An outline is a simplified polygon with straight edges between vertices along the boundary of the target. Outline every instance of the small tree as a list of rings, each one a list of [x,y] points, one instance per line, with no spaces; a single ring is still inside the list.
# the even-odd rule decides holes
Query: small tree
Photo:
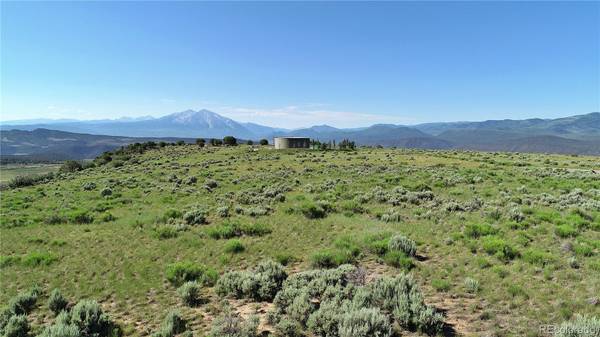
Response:
[[[79,162],[71,160],[66,160],[60,168],[59,171],[62,172],[74,172],[79,171],[82,169],[82,165]]]
[[[181,146],[185,144],[186,143],[182,140],[178,140],[176,143],[176,145]]]
[[[196,139],[196,144],[200,147],[204,147],[205,145],[205,140],[203,138],[200,138]]]
[[[235,137],[231,136],[227,136],[223,138],[223,144],[230,146],[234,146],[237,145],[237,139]]]
[[[260,145],[265,146],[269,144],[268,140],[266,139],[261,139],[260,141]]]
[[[251,145],[250,146],[254,145],[254,142],[252,140],[248,140],[247,143],[247,145]]]
[[[223,142],[219,139],[214,139],[213,137],[210,141],[211,146],[218,146],[222,145]]]
[[[346,150],[354,150],[356,146],[354,141],[351,141],[347,139],[343,139],[339,144],[339,149]]]

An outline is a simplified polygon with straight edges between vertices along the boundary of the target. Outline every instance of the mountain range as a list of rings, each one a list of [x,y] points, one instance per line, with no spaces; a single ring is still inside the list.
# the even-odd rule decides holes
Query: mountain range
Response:
[[[173,140],[181,138],[220,138],[230,135],[243,139],[255,140],[277,136],[302,136],[325,141],[349,139],[360,145],[436,149],[461,149],[491,151],[539,152],[600,155],[600,113],[595,112],[587,114],[555,119],[495,120],[477,122],[429,123],[409,126],[386,124],[376,124],[368,127],[349,129],[341,129],[326,125],[320,125],[294,130],[265,126],[253,123],[241,123],[208,110],[187,110],[158,118],[150,117],[87,121],[71,120],[48,120],[4,122],[0,125],[2,155],[26,155],[54,151],[73,158],[88,158],[107,150],[127,143],[167,137]],[[64,132],[58,135],[53,132]]]

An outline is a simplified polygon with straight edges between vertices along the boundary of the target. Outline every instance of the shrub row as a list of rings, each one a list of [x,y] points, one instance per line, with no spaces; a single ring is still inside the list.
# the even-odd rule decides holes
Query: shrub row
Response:
[[[166,269],[166,277],[169,282],[176,286],[180,286],[185,282],[192,281],[196,281],[201,284],[211,286],[216,282],[218,275],[214,269],[203,265],[196,264],[190,261],[182,261],[171,264],[169,264]]]
[[[30,267],[45,266],[49,265],[53,263],[58,260],[58,257],[50,253],[46,252],[32,252],[22,256],[0,256],[0,268],[8,267],[9,266],[19,264]]]
[[[20,175],[13,178],[8,182],[8,188],[13,189],[30,186],[36,185],[42,183],[48,182],[54,178],[54,173],[51,172],[46,174],[40,175],[28,175],[24,176]]]
[[[230,296],[236,298],[249,298],[257,300],[272,300],[280,289],[284,281],[288,276],[281,264],[268,260],[266,260],[257,265],[254,270],[246,271],[232,271],[225,274],[217,281],[216,288],[216,292],[221,296]]]
[[[227,239],[244,235],[253,236],[262,236],[271,233],[271,229],[267,226],[263,224],[259,223],[249,224],[242,224],[235,222],[225,222],[219,225],[208,229],[207,232],[208,236],[214,239]]]
[[[54,323],[46,327],[38,336],[41,337],[116,337],[121,335],[121,331],[117,325],[103,312],[100,306],[96,301],[88,300],[80,300],[71,310],[67,310],[68,302],[56,288],[50,295],[48,302],[49,307],[57,316]],[[28,337],[30,328],[27,319],[27,315],[31,312],[35,305],[40,294],[39,288],[35,287],[28,292],[20,294],[11,299],[7,307],[0,315],[0,336],[7,337]]]
[[[343,265],[335,269],[317,270],[303,272],[290,276],[284,283],[281,290],[274,299],[275,310],[269,314],[269,319],[282,334],[297,331],[306,330],[317,336],[341,336],[348,337],[391,336],[391,327],[394,321],[406,328],[415,329],[432,334],[440,332],[443,326],[443,316],[424,303],[423,297],[416,283],[410,276],[403,274],[393,277],[384,277],[369,285],[356,281],[357,268],[351,265]]]

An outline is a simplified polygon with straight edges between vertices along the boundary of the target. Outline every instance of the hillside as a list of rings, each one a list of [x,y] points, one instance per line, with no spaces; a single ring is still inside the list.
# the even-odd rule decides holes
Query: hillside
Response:
[[[542,119],[538,118],[534,119],[518,120],[490,120],[479,122],[430,123],[417,125],[414,127],[424,132],[437,136],[449,130],[460,130],[499,131],[532,135],[549,135],[575,139],[595,139],[600,140],[600,111],[587,114],[554,119]]]
[[[389,147],[395,146],[399,147],[416,148],[424,148],[437,149],[450,148],[451,144],[441,139],[437,139],[418,130],[412,128],[401,126],[380,124],[357,130],[338,129],[328,126],[317,126],[309,128],[296,130],[289,132],[280,132],[275,135],[299,136],[308,137],[326,142],[334,140],[338,142],[344,139],[349,139],[355,141],[358,145],[374,146],[379,145]]]
[[[600,155],[600,141],[591,141],[572,139],[549,135],[529,135],[522,133],[507,131],[471,129],[473,130],[461,129],[454,129],[443,132],[435,138],[447,141],[452,148],[485,151],[500,151],[519,152],[542,153],[580,154],[584,155]]]
[[[50,292],[57,288],[70,306],[83,299],[98,300],[99,309],[85,301],[70,312],[78,312],[84,304],[106,313],[104,323],[128,336],[144,336],[165,331],[203,336],[231,321],[234,327],[253,327],[253,314],[258,318],[257,330],[264,335],[290,330],[306,337],[325,336],[322,326],[336,333],[367,314],[376,324],[373,329],[394,332],[396,336],[483,336],[537,336],[540,323],[558,326],[578,314],[597,315],[600,299],[600,189],[597,157],[476,152],[387,149],[360,149],[356,151],[278,151],[265,147],[204,147],[185,145],[151,149],[142,154],[123,154],[81,171],[59,173],[35,185],[2,191],[0,210],[0,266],[4,282],[0,290],[1,304],[21,293],[21,301],[29,300],[27,319],[35,336],[56,320],[47,303]],[[336,324],[314,324],[323,318]]]
[[[434,123],[411,126],[380,124],[354,129],[341,129],[326,125],[320,125],[294,130],[274,128],[253,123],[240,123],[207,110],[188,110],[157,118],[151,118],[66,122],[57,121],[53,123],[22,125],[2,125],[2,142],[3,156],[17,153],[43,155],[50,158],[55,152],[62,158],[82,159],[97,155],[101,149],[110,150],[114,143],[122,143],[128,140],[111,137],[98,138],[93,142],[48,142],[48,138],[38,141],[28,142],[29,138],[37,139],[34,129],[43,128],[78,133],[146,138],[168,137],[201,138],[221,138],[229,136],[256,141],[263,138],[271,139],[276,136],[296,136],[309,137],[323,142],[349,139],[362,146],[376,146],[433,149],[464,149],[490,151],[509,151],[596,155],[600,155],[600,112],[557,119],[541,119],[446,123]],[[81,135],[64,135],[64,139],[81,139]],[[12,129],[33,131],[33,134],[17,133]]]
[[[122,146],[138,142],[156,141],[173,142],[180,140],[193,143],[196,139],[186,139],[169,137],[165,138],[149,138],[123,137],[99,135],[83,134],[44,129],[36,129],[32,131],[13,130],[7,131],[2,131],[0,143],[0,152],[3,158],[9,157],[20,158],[29,158],[34,161],[36,159],[54,161],[72,159],[92,159],[106,151],[110,151]]]

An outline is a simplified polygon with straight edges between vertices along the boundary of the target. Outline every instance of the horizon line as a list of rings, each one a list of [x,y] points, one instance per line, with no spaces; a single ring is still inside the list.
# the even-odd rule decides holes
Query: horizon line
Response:
[[[245,124],[250,123],[267,127],[291,130],[296,130],[304,128],[309,128],[319,126],[327,126],[339,129],[352,129],[363,128],[378,125],[413,126],[428,124],[470,123],[474,123],[490,121],[505,121],[509,120],[518,121],[539,119],[542,120],[550,120],[573,117],[597,113],[600,111],[593,111],[585,113],[573,114],[555,118],[531,117],[532,118],[514,119],[509,118],[501,119],[467,120],[449,121],[443,121],[425,122],[412,124],[378,123],[376,122],[369,125],[350,127],[339,127],[329,124],[313,124],[309,126],[303,126],[295,128],[289,128],[277,126],[270,126],[253,122],[242,122],[208,109],[203,108],[198,110],[188,109],[159,116],[147,115],[134,117],[122,116],[113,118],[91,119],[63,118],[48,118],[42,117],[38,118],[20,119],[4,120],[0,118],[0,124],[11,125],[11,123],[20,123],[17,125],[25,125],[46,124],[43,122],[35,123],[36,120],[45,120],[51,122],[63,122],[68,123],[110,121],[118,122],[122,120],[130,119],[133,123],[136,120],[153,119],[157,119],[180,113],[191,111],[195,112],[208,111],[241,124]],[[30,121],[32,123],[26,123]]]

